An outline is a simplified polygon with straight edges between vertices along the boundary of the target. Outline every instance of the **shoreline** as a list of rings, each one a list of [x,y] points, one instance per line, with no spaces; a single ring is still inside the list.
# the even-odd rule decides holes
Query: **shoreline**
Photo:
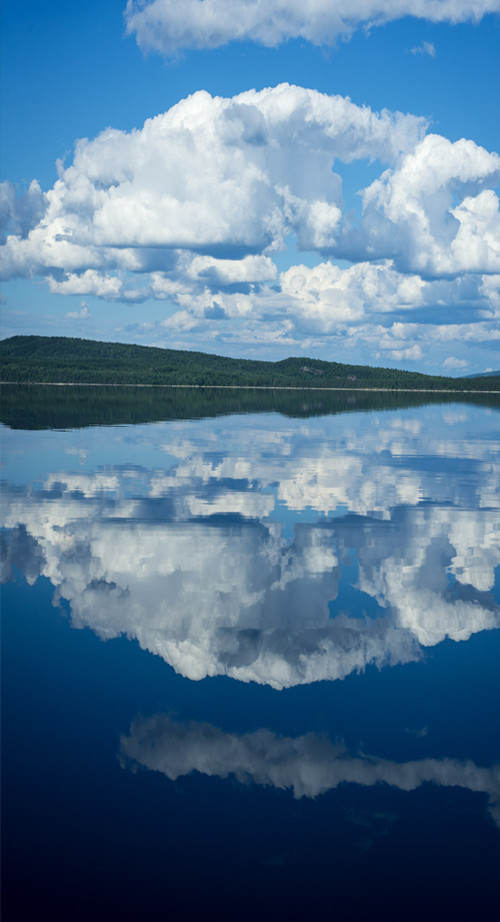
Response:
[[[0,381],[0,385],[32,386],[41,387],[110,387],[119,388],[124,387],[147,388],[208,389],[242,390],[287,391],[314,392],[320,391],[335,392],[352,392],[350,391],[389,393],[471,394],[482,395],[480,394],[500,395],[500,390],[474,389],[404,388],[396,388],[349,386],[322,386],[315,387],[284,385],[227,385],[205,384],[177,384],[117,383],[95,382],[57,382],[15,381]]]

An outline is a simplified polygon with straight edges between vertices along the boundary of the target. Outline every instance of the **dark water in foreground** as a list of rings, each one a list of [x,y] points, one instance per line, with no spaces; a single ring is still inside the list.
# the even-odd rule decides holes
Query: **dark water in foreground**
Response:
[[[269,402],[217,408],[171,398],[162,420],[161,404],[129,411],[157,421],[125,425],[126,412],[108,402],[100,420],[98,394],[85,399],[85,410],[64,391],[60,416],[33,401],[31,409],[11,394],[3,441],[3,818],[4,896],[7,919],[335,920],[382,919],[497,919],[500,902],[500,405],[459,402],[416,405],[365,398],[361,409],[349,404],[305,406],[303,397],[276,412]]]

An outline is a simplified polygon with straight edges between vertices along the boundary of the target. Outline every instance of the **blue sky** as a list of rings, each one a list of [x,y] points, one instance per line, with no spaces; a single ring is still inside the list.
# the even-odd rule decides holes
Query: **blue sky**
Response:
[[[126,5],[123,0],[51,5],[30,1],[5,9],[2,36],[3,84],[0,208],[3,336],[24,333],[63,334],[270,358],[304,354],[345,361],[463,374],[500,367],[500,218],[498,208],[500,164],[499,74],[500,21],[498,0],[422,0],[413,6],[403,0],[286,0],[184,0],[156,0]],[[403,15],[418,8],[420,18]]]

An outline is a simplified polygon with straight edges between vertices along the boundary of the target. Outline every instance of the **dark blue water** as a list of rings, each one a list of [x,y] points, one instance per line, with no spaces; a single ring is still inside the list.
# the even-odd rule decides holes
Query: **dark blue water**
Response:
[[[499,906],[500,830],[500,415],[494,407],[449,404],[300,418],[268,413],[58,431],[3,430],[3,823],[4,895],[7,918],[108,919],[496,919]]]

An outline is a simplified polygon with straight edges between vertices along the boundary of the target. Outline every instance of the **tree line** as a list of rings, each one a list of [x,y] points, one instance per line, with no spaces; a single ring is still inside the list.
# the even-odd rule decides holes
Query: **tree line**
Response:
[[[328,387],[410,389],[500,390],[500,375],[476,378],[451,378],[447,376],[433,376],[395,369],[354,365],[300,357],[293,357],[274,362],[232,358],[204,353],[63,337],[15,336],[0,342],[0,359],[2,363],[2,380],[14,382],[38,382],[176,385],[267,387],[323,388]]]

